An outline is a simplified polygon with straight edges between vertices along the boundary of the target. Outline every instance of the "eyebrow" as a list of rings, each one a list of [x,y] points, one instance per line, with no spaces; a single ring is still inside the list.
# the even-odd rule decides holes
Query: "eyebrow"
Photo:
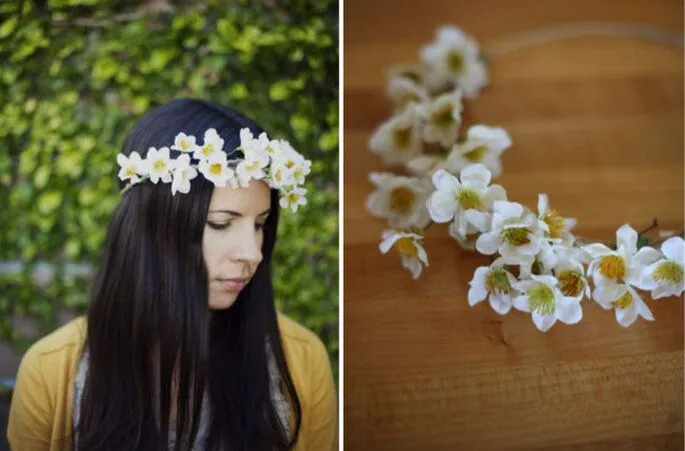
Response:
[[[237,217],[241,217],[245,216],[242,213],[230,210],[212,210],[208,212],[211,213],[224,213],[232,215]],[[270,213],[270,209],[267,210],[257,215],[259,217],[264,216]]]

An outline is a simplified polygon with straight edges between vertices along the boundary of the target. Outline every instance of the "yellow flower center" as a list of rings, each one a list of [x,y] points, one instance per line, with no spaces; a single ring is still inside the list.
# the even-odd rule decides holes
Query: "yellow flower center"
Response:
[[[190,142],[188,140],[182,139],[180,143],[180,146],[183,151],[187,150],[190,146]]]
[[[614,279],[619,280],[625,276],[626,270],[625,264],[622,258],[616,255],[609,255],[601,257],[598,265],[598,269],[601,275],[605,277]]]
[[[401,71],[398,75],[402,77],[406,78],[416,83],[420,83],[421,81],[421,76],[418,72],[408,69]]]
[[[409,237],[404,237],[399,239],[395,243],[395,247],[400,254],[406,255],[411,257],[418,258],[418,250],[415,244],[413,239]]]
[[[299,199],[299,195],[296,193],[292,192],[288,194],[287,197],[289,204],[296,204]]]
[[[633,301],[633,297],[629,291],[626,291],[620,298],[615,301],[612,302],[611,305],[616,308],[619,308],[624,309],[631,305]]]
[[[456,198],[458,202],[462,209],[482,209],[482,205],[480,197],[476,191],[472,189],[466,188],[461,188],[456,194]]]
[[[505,242],[513,246],[519,246],[527,244],[530,242],[529,235],[531,232],[528,228],[524,227],[519,227],[515,228],[507,228],[502,230],[500,234],[501,239]]]
[[[221,164],[219,163],[214,163],[210,165],[210,172],[214,175],[220,175],[223,169]]]
[[[125,172],[125,174],[128,178],[129,177],[136,175],[136,172],[134,168],[132,167],[128,167]]]
[[[450,104],[446,104],[436,111],[433,111],[430,117],[430,121],[440,128],[448,128],[457,122],[455,121],[453,115],[453,106]]]
[[[393,139],[395,146],[401,149],[406,149],[411,144],[412,130],[410,126],[406,128],[398,129],[394,130]]]
[[[202,149],[202,154],[205,156],[209,156],[212,152],[213,154],[214,149],[212,144],[205,144]]]
[[[472,162],[480,162],[483,158],[488,148],[487,146],[483,145],[484,146],[479,146],[470,151],[463,154],[465,158]]]
[[[529,303],[531,311],[537,312],[542,315],[547,316],[555,312],[555,303],[554,294],[551,288],[544,284],[538,283],[529,289],[527,293],[529,299]]]
[[[288,160],[285,165],[287,169],[292,169],[295,165],[296,164],[294,160]]]
[[[553,238],[561,238],[564,231],[564,221],[563,219],[556,210],[550,210],[543,216],[543,221],[548,225],[549,229],[549,236]]]
[[[296,169],[293,174],[295,179],[298,180],[303,176],[303,172],[305,172],[301,169]]]
[[[246,170],[251,171],[255,171],[259,169],[259,163],[258,161],[254,161],[246,165]]]
[[[277,170],[274,174],[274,179],[279,182],[282,180],[282,172],[281,170]]]
[[[393,189],[390,193],[390,205],[391,211],[403,214],[405,214],[409,212],[414,204],[416,197],[413,191],[405,187],[398,187]]]
[[[166,163],[162,160],[156,160],[153,164],[153,168],[158,171],[163,169],[166,167]]]
[[[684,276],[684,271],[683,267],[679,266],[675,261],[667,260],[656,268],[653,274],[654,280],[660,282],[666,282],[670,284],[678,284],[683,280]]]
[[[561,292],[566,296],[575,297],[579,295],[583,292],[585,285],[580,272],[568,270],[560,272],[556,275],[559,282]]]
[[[461,73],[464,68],[464,58],[462,53],[458,50],[454,50],[447,54],[447,65],[450,70],[455,73]]]
[[[498,294],[506,294],[511,292],[512,288],[506,273],[502,268],[494,268],[489,271],[486,277],[485,284],[486,289],[491,293]]]

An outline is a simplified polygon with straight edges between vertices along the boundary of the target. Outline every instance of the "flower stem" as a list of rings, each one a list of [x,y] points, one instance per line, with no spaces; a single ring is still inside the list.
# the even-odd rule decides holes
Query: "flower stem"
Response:
[[[658,222],[656,216],[653,220],[652,224],[647,228],[643,230],[638,233],[638,236],[641,236],[650,231],[658,227]]]

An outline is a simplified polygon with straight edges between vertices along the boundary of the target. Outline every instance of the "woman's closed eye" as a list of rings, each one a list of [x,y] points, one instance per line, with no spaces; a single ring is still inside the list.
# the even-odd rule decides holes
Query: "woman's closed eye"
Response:
[[[217,230],[224,230],[228,228],[231,224],[231,222],[225,222],[221,223],[209,222],[208,220],[207,225],[211,228]]]

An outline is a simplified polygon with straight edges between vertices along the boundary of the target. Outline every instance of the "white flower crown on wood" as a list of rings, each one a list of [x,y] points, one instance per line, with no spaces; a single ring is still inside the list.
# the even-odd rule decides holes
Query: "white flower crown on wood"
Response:
[[[456,27],[447,26],[439,29],[435,40],[420,51],[422,63],[391,69],[388,74],[388,94],[395,104],[394,114],[377,128],[369,142],[370,148],[388,164],[401,164],[414,176],[402,176],[387,172],[369,174],[376,190],[367,198],[367,209],[376,217],[387,220],[392,228],[383,232],[380,249],[383,254],[394,248],[400,254],[403,266],[418,278],[429,259],[422,244],[424,231],[433,223],[449,223],[449,234],[463,247],[492,257],[492,264],[476,268],[468,293],[468,304],[474,306],[487,298],[493,310],[504,316],[513,308],[531,314],[533,323],[543,332],[549,330],[558,320],[566,324],[577,324],[583,317],[581,302],[584,298],[595,300],[604,310],[614,310],[618,324],[627,328],[639,317],[652,321],[653,315],[637,290],[650,291],[653,299],[682,295],[685,288],[685,244],[680,233],[665,232],[661,236],[660,251],[650,246],[643,234],[657,224],[639,234],[626,223],[616,231],[616,245],[583,242],[570,233],[577,220],[563,217],[549,206],[547,194],[539,194],[537,212],[507,199],[505,188],[490,181],[502,173],[500,155],[513,144],[509,135],[503,128],[475,125],[469,128],[464,139],[458,139],[461,123],[462,97],[475,98],[488,81],[488,74],[476,42]],[[426,153],[428,146],[439,146],[441,153]]]
[[[117,155],[117,162],[120,168],[118,176],[122,181],[129,181],[122,193],[139,183],[149,180],[156,185],[159,181],[171,184],[172,195],[190,192],[190,180],[197,178],[198,172],[218,187],[245,187],[249,185],[250,180],[261,180],[281,193],[279,205],[297,212],[298,206],[306,204],[306,189],[302,187],[311,169],[311,161],[306,159],[285,140],[270,140],[265,133],[261,133],[256,139],[248,128],[240,129],[240,146],[233,151],[241,150],[244,158],[236,159],[228,159],[227,153],[223,150],[224,142],[215,129],[211,128],[204,133],[203,144],[199,144],[194,136],[178,133],[171,149],[182,152],[177,159],[171,159],[169,147],[149,148],[145,160],[135,150],[127,156],[121,153]]]

